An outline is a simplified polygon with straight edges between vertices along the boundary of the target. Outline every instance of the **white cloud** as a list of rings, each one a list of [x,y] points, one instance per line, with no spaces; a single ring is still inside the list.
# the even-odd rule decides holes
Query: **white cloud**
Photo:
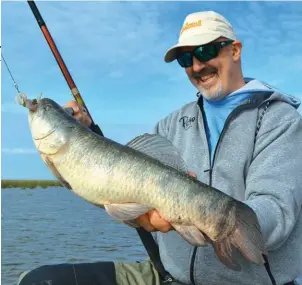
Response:
[[[97,1],[91,2],[65,1],[59,2],[45,1],[38,1],[37,5],[66,63],[80,90],[87,81],[91,82],[90,86],[98,84],[98,79],[116,79],[120,85],[124,79],[129,83],[134,83],[152,76],[167,81],[167,85],[177,85],[176,89],[181,91],[183,82],[187,83],[183,70],[172,64],[164,64],[163,57],[167,48],[174,44],[177,39],[178,33],[184,18],[179,16],[183,11],[192,12],[198,9],[213,9],[225,15],[232,23],[239,37],[243,40],[244,46],[243,52],[245,57],[243,63],[248,69],[248,75],[265,76],[264,80],[281,82],[288,72],[301,72],[302,61],[301,57],[302,41],[297,27],[302,26],[302,21],[298,11],[302,9],[302,5],[291,3],[287,4],[274,2],[250,2],[246,3],[230,2],[228,13],[224,8],[228,6],[223,2],[210,4],[205,2],[202,8],[196,3],[184,4],[180,2],[117,2],[113,1],[109,2]],[[8,51],[20,64],[13,67],[24,90],[28,90],[33,85],[36,89],[46,90],[48,82],[56,82],[55,87],[59,90],[67,87],[47,44],[32,14],[29,10],[27,3],[7,3],[3,4],[3,10],[14,14],[14,18],[6,16],[3,28],[3,40]],[[44,78],[32,84],[34,78],[42,73]],[[31,77],[29,83],[21,81],[28,73]],[[26,25],[16,25],[14,19],[18,17],[19,22],[29,23]],[[54,92],[49,94],[54,98],[62,97]],[[150,80],[150,85],[154,86],[158,82]],[[273,13],[281,8],[283,13]],[[289,53],[291,64],[287,63]]]
[[[291,54],[297,55],[301,55],[302,45],[301,40],[290,41],[289,39],[301,38],[298,33],[298,27],[302,25],[302,18],[292,13],[295,8],[295,14],[297,10],[301,9],[302,5],[289,3],[288,8],[284,4],[282,7],[282,13],[275,13],[271,15],[267,14],[267,10],[273,7],[275,3],[251,2],[243,15],[235,20],[233,25],[239,37],[244,39],[247,42],[246,47],[254,50],[254,53],[258,52],[261,54],[273,54],[287,57],[289,50]],[[278,11],[276,8],[272,11]]]
[[[253,2],[235,5],[237,9],[244,8],[244,12],[239,16],[236,12],[230,13],[231,21],[237,34],[239,39],[243,41],[243,65],[246,76],[256,77],[276,86],[284,91],[288,90],[291,94],[298,86],[295,75],[301,73],[302,63],[302,39],[299,31],[302,26],[302,20],[301,16],[302,10],[302,2],[289,2],[288,4],[275,2]]]
[[[0,150],[4,153],[11,154],[37,154],[37,150],[36,149],[28,148],[2,148],[2,150]]]
[[[163,19],[162,14],[163,8],[166,3],[158,2],[68,2],[43,2],[38,1],[37,5],[65,62],[71,71],[75,70],[80,77],[101,76],[118,72],[133,79],[152,74],[160,74],[169,75],[169,67],[162,69],[164,52],[176,40],[171,36],[177,33],[175,27],[170,29],[172,22],[162,24]],[[6,46],[10,48],[10,53],[21,63],[18,67],[19,73],[29,72],[33,75],[41,69],[49,74],[58,74],[58,68],[49,48],[32,15],[27,10],[26,3],[5,3],[3,10],[7,9],[14,10],[14,17],[21,17],[23,22],[28,22],[28,25],[15,25],[14,21],[6,19],[3,33]],[[24,46],[31,46],[31,49],[24,50]],[[82,71],[80,75],[78,70]]]

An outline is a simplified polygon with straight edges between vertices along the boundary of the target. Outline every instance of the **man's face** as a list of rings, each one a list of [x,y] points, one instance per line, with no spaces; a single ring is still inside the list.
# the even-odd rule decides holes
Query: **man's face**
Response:
[[[193,57],[193,66],[185,68],[186,74],[192,83],[200,92],[204,98],[210,101],[216,101],[222,99],[230,93],[233,92],[237,85],[235,81],[239,78],[237,72],[241,72],[238,62],[240,59],[241,43],[236,41],[229,45],[222,48],[217,57],[206,62],[201,62],[195,57]],[[189,51],[193,51],[196,47],[183,47],[181,52]],[[223,41],[219,39],[214,42]]]

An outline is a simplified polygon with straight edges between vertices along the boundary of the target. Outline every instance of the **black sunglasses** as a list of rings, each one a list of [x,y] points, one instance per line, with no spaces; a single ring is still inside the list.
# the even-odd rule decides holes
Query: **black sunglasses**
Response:
[[[193,56],[195,56],[198,60],[202,62],[206,62],[218,56],[220,49],[229,45],[235,41],[232,40],[228,40],[224,41],[211,43],[204,45],[198,47],[192,51],[184,52],[180,54],[177,58],[177,60],[181,67],[187,68],[193,65]]]

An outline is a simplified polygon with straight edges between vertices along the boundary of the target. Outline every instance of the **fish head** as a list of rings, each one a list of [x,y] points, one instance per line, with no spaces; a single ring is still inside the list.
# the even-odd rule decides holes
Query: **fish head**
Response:
[[[58,104],[54,101],[48,98],[43,98],[34,102],[33,108],[29,108],[29,113],[28,117],[32,138],[37,149],[41,153],[48,155],[55,154],[70,142],[72,136],[72,132],[74,128],[76,121],[73,117],[69,114]]]

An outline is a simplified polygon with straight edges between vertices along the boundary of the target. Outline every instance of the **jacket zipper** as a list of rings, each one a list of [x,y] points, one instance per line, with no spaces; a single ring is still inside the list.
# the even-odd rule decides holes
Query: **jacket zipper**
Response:
[[[194,267],[197,250],[197,247],[194,247],[191,260],[190,267],[190,280],[193,285],[196,285],[194,278]],[[206,119],[205,113],[203,107],[199,106],[199,103],[198,105],[201,111],[204,125],[205,134],[207,145],[208,146],[207,134],[206,133],[207,124]],[[212,178],[211,171],[212,173],[211,160],[211,155],[208,147],[208,148],[209,162],[210,168],[207,170],[204,171],[209,171],[209,184],[211,187],[212,182]]]
[[[250,99],[248,99],[247,102],[240,105],[233,110],[228,116],[225,122],[224,126],[220,135],[214,151],[213,163],[211,163],[211,157],[210,152],[209,150],[210,169],[204,171],[209,171],[209,186],[212,186],[212,171],[213,169],[216,156],[217,150],[220,145],[222,139],[225,134],[226,130],[226,128],[229,124],[232,117],[234,117],[239,114],[243,110],[258,106],[259,108],[259,104],[252,104]],[[194,247],[190,265],[190,280],[193,285],[196,285],[194,278],[194,267],[197,250],[197,247]],[[203,107],[199,106],[200,110],[201,110],[205,129],[206,131],[206,120],[204,111]]]

